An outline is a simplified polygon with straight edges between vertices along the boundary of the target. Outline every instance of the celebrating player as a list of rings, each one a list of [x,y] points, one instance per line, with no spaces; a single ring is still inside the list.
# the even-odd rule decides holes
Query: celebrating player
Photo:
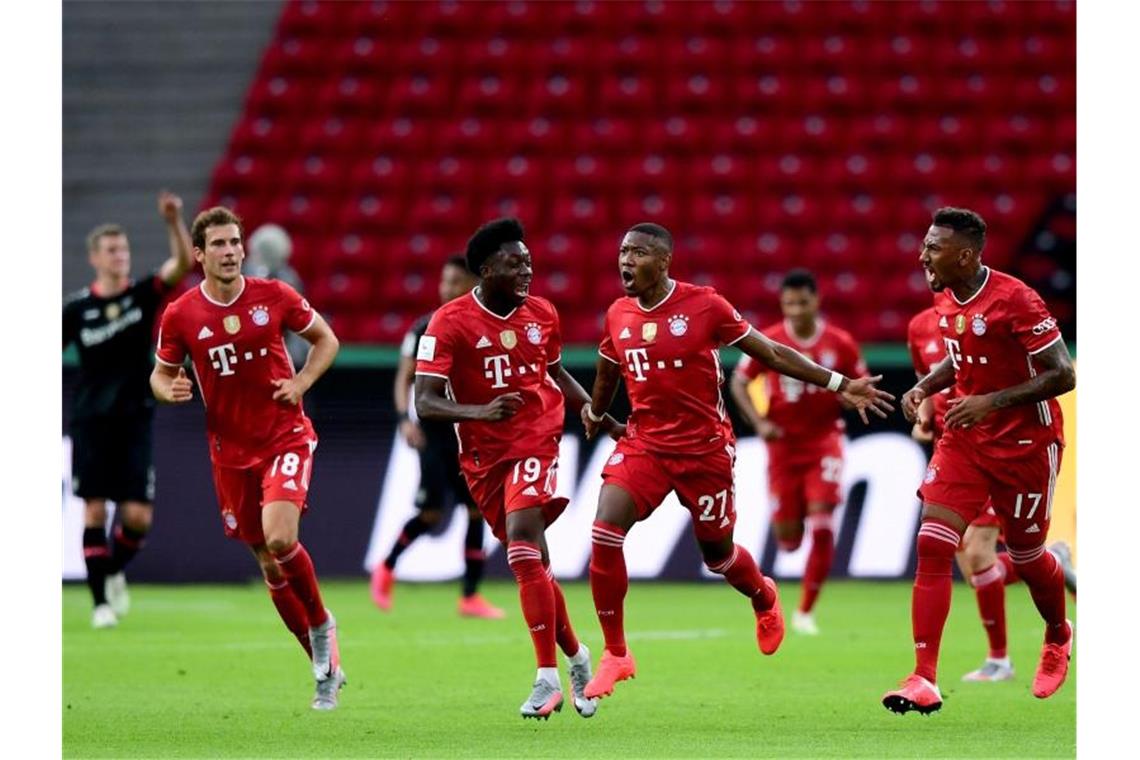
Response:
[[[774,505],[773,528],[780,551],[796,551],[803,539],[805,523],[811,528],[811,546],[804,573],[800,604],[793,615],[792,629],[805,635],[819,634],[812,610],[830,570],[834,554],[833,512],[842,500],[840,490],[843,463],[841,397],[765,367],[744,354],[730,380],[730,391],[740,410],[767,444],[769,485]],[[784,319],[761,333],[773,341],[795,347],[800,353],[825,367],[855,378],[867,374],[858,346],[849,333],[819,318],[819,297],[815,279],[808,270],[797,269],[787,273],[781,285],[780,304]],[[747,387],[750,381],[763,375],[768,401],[767,414],[762,414],[751,401]]]
[[[735,438],[721,396],[720,344],[735,345],[763,364],[802,381],[840,393],[866,419],[867,409],[884,417],[893,396],[873,386],[880,378],[849,379],[756,332],[725,299],[711,289],[672,280],[668,272],[673,250],[672,235],[660,224],[642,223],[631,227],[622,240],[618,261],[625,297],[615,301],[607,312],[591,403],[581,411],[588,437],[594,435],[622,377],[633,409],[626,432],[606,464],[593,533],[590,579],[596,610],[606,641],[598,671],[586,690],[586,697],[610,695],[616,682],[635,676],[635,663],[624,639],[623,602],[629,585],[622,545],[633,524],[648,517],[672,490],[691,513],[694,531],[706,565],[750,599],[755,615],[757,640],[763,654],[774,654],[783,639],[784,625],[775,582],[763,576],[749,552],[733,542]]]
[[[991,505],[987,505],[980,516],[968,525],[955,558],[962,574],[975,590],[980,617],[987,636],[989,648],[983,666],[962,676],[964,681],[989,682],[1009,680],[1015,675],[1007,648],[1004,587],[1019,580],[1016,569],[1007,551],[997,552],[1001,531],[999,521]],[[939,315],[932,306],[918,314],[908,324],[908,345],[917,376],[921,379],[946,356],[945,345],[938,325]],[[954,388],[953,386],[922,400],[911,434],[918,442],[936,444],[943,430],[943,419]],[[1067,589],[1075,593],[1076,579],[1071,563],[1068,546],[1061,541],[1047,547],[1062,565]]]
[[[339,662],[335,619],[323,604],[312,560],[298,538],[300,516],[304,512],[317,436],[301,405],[303,395],[333,362],[339,343],[328,325],[293,288],[283,282],[242,276],[243,250],[241,220],[228,209],[216,206],[197,215],[191,230],[195,259],[203,265],[204,283],[175,300],[163,315],[151,385],[155,396],[164,403],[184,403],[192,398],[192,385],[182,365],[189,358],[206,407],[206,425],[214,479],[225,535],[246,542],[258,561],[277,612],[311,658],[317,688],[311,707],[321,710],[335,709],[345,677]],[[296,374],[283,345],[284,330],[296,332],[312,344],[305,366]]]
[[[140,549],[152,522],[155,481],[152,460],[152,426],[154,401],[146,385],[154,322],[162,300],[193,266],[189,233],[182,217],[182,202],[179,197],[165,191],[158,196],[158,209],[166,224],[171,254],[157,272],[137,281],[130,280],[130,250],[124,229],[109,223],[95,228],[87,238],[89,260],[96,274],[92,285],[67,299],[63,309],[63,347],[77,343],[80,372],[73,400],[70,432],[72,443],[72,483],[75,494],[85,501],[83,547],[88,583],[94,602],[92,623],[95,628],[113,627],[130,608],[124,569]],[[108,547],[106,531],[106,501],[116,501],[119,519]]]
[[[558,314],[549,301],[529,294],[533,264],[517,219],[498,219],[481,226],[467,243],[467,265],[481,280],[473,291],[438,308],[418,344],[415,389],[416,411],[422,421],[457,422],[460,466],[474,499],[496,538],[506,545],[508,562],[518,584],[523,615],[532,637],[539,671],[531,693],[519,710],[524,718],[545,718],[562,707],[563,695],[555,655],[555,643],[567,655],[575,709],[585,718],[595,714],[596,702],[583,694],[591,675],[590,652],[574,635],[561,590],[550,569],[545,530],[563,511],[568,500],[555,496],[559,447],[564,421],[565,393],[575,411],[589,402],[586,393],[561,365],[561,336]],[[622,428],[608,416],[601,426],[616,436]]]
[[[406,442],[418,452],[421,476],[415,502],[418,513],[407,521],[387,557],[373,568],[371,590],[374,603],[383,611],[391,608],[396,564],[400,556],[418,537],[439,525],[444,515],[445,502],[448,497],[467,506],[468,520],[464,551],[465,567],[459,613],[465,616],[495,619],[504,617],[503,611],[487,602],[477,591],[483,572],[485,557],[483,549],[484,523],[459,470],[457,442],[452,424],[415,420],[409,413],[410,392],[414,376],[416,347],[430,320],[433,312],[419,319],[404,337],[394,385],[394,403],[400,420],[399,429]],[[449,258],[442,269],[439,290],[441,303],[449,302],[468,293],[475,284],[475,277],[468,271],[465,258],[459,255]]]
[[[955,384],[957,394],[948,401],[942,435],[918,493],[924,505],[917,543],[918,563],[912,598],[912,622],[917,666],[898,689],[884,694],[883,705],[894,712],[934,712],[943,704],[936,677],[940,638],[950,606],[952,561],[966,527],[991,504],[1002,528],[1012,565],[1025,582],[1046,626],[1042,653],[1033,684],[1033,695],[1043,699],[1055,693],[1067,676],[1073,628],[1065,616],[1065,593],[1062,566],[1045,547],[1063,441],[1061,410],[1055,398],[1075,387],[1075,372],[1057,324],[1036,292],[1017,279],[981,264],[986,224],[974,211],[947,207],[937,210],[922,245],[920,261],[935,297],[936,321],[948,355],[903,396],[902,407],[907,419],[915,422],[922,401]]]

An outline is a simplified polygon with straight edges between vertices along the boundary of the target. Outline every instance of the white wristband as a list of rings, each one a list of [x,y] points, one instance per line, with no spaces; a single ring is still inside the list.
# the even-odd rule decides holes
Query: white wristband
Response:
[[[593,422],[602,422],[603,416],[599,416],[595,415],[592,409],[592,404],[588,404],[585,406],[587,417]]]
[[[827,390],[834,392],[838,391],[844,379],[844,375],[833,370],[827,385]]]

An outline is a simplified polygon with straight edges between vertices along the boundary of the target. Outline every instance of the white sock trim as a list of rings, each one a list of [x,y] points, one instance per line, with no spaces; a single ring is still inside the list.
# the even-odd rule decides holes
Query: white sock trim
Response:
[[[560,689],[561,687],[558,668],[541,667],[537,669],[536,680],[542,680],[555,687]]]

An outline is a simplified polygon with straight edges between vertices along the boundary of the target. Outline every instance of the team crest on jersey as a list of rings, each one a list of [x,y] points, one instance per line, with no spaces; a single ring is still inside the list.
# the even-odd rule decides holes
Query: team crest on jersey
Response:
[[[122,308],[118,302],[107,304],[104,311],[105,315],[108,320],[113,320],[119,317],[122,312]]]
[[[670,333],[675,337],[679,337],[684,335],[687,331],[689,318],[684,315],[674,315],[669,318],[668,322]]]
[[[268,309],[265,306],[259,305],[252,308],[249,312],[252,318],[253,323],[257,326],[264,326],[268,324],[270,320]]]
[[[955,317],[954,326],[955,331],[960,335],[964,333],[966,329],[966,319],[964,315],[960,314]]]
[[[615,466],[621,463],[624,459],[624,453],[619,452],[611,455],[611,456],[608,460],[607,464],[611,466]]]
[[[655,340],[657,333],[657,325],[653,322],[649,322],[642,325],[642,339],[647,342],[651,342]]]
[[[517,344],[517,337],[514,331],[509,329],[501,332],[500,335],[500,341],[504,348],[509,350],[514,348]]]
[[[927,469],[924,478],[924,483],[928,484],[933,482],[936,478],[938,473],[938,467],[935,465],[930,465]]]
[[[241,327],[240,319],[238,315],[227,315],[223,321],[223,326],[227,333],[231,334],[235,334],[240,331]]]
[[[985,334],[987,327],[983,314],[975,314],[971,322],[971,329],[974,334],[979,337]]]
[[[542,337],[541,329],[539,327],[536,323],[527,323],[525,330],[526,338],[532,344],[537,345],[541,343]]]

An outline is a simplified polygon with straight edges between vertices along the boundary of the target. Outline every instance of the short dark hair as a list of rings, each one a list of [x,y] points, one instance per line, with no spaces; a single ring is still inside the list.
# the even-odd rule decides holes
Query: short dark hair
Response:
[[[637,232],[649,235],[657,238],[663,241],[667,250],[671,252],[673,248],[673,237],[669,231],[661,225],[650,222],[644,222],[633,225],[627,232]]]
[[[467,268],[476,276],[480,276],[481,269],[486,260],[499,251],[504,244],[523,241],[525,233],[522,224],[518,219],[509,217],[495,219],[484,224],[475,232],[467,242],[466,253]]]
[[[468,274],[470,274],[468,267],[466,255],[457,253],[450,256],[447,259],[444,263],[444,266],[451,266],[459,269]]]
[[[199,249],[205,249],[206,241],[206,231],[209,227],[230,224],[235,224],[239,230],[239,235],[244,236],[243,224],[241,218],[230,209],[222,206],[216,206],[203,211],[196,216],[191,226],[191,237],[193,246]]]
[[[122,226],[112,223],[107,223],[95,227],[88,235],[86,239],[88,251],[93,252],[99,249],[103,237],[112,237],[125,236],[126,232]]]
[[[814,294],[818,292],[817,283],[813,275],[809,270],[802,268],[796,268],[787,272],[782,281],[781,286],[781,290],[788,289],[798,289],[805,288]]]
[[[956,234],[960,234],[972,244],[979,254],[984,246],[987,226],[982,217],[977,213],[968,209],[953,207],[942,207],[935,211],[932,218],[932,222],[935,226],[946,227],[954,230]]]

